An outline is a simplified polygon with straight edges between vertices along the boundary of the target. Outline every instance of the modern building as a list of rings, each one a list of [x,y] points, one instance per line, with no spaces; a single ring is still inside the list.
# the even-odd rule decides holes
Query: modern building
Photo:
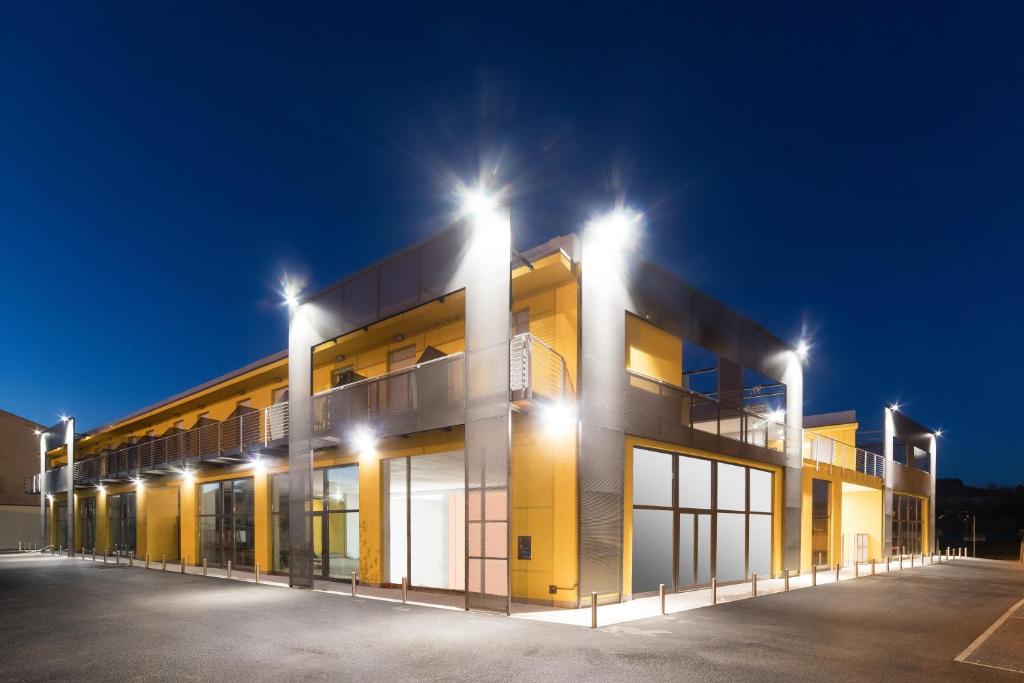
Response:
[[[0,551],[19,548],[19,543],[40,547],[45,544],[39,523],[39,497],[30,492],[26,484],[39,469],[39,460],[33,453],[38,442],[37,432],[44,427],[29,420],[0,409]]]
[[[43,518],[52,545],[123,550],[209,564],[284,573],[297,588],[358,573],[361,583],[392,588],[403,583],[456,597],[469,609],[511,610],[514,603],[574,607],[598,599],[615,602],[656,591],[661,583],[677,591],[790,571],[925,550],[932,546],[935,438],[897,411],[885,409],[886,446],[877,454],[856,447],[857,417],[849,413],[803,419],[803,352],[635,253],[626,237],[636,219],[622,212],[522,253],[513,250],[508,210],[486,204],[450,227],[317,293],[290,294],[289,349],[99,428],[77,435],[72,417],[45,432],[40,449]]]

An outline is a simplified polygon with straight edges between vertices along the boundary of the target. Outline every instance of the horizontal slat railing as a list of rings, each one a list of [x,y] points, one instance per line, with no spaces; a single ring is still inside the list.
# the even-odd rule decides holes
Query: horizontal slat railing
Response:
[[[265,446],[272,442],[288,438],[288,404],[284,403],[262,410],[251,410],[217,423],[208,424],[167,436],[148,440],[111,452],[77,462],[74,468],[75,483],[86,484],[125,479],[149,469],[183,468],[189,458],[221,457]]]
[[[564,358],[551,347],[530,333],[521,333],[513,337],[510,343],[510,366],[509,370],[510,388],[514,398],[527,398],[542,397],[556,402],[573,399],[574,393],[569,378]]]
[[[804,441],[804,459],[813,461],[818,465],[823,465],[845,469],[862,473],[873,477],[884,478],[885,470],[884,456],[879,455],[813,432],[806,431]]]

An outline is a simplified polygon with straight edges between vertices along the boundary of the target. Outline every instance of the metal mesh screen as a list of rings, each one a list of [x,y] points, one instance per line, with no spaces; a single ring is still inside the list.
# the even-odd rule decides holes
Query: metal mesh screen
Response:
[[[466,425],[465,429],[466,477],[466,608],[510,611],[509,568],[509,476],[510,454],[509,345],[510,306],[510,230],[508,212],[503,212],[475,226],[464,266],[468,281],[466,307]]]

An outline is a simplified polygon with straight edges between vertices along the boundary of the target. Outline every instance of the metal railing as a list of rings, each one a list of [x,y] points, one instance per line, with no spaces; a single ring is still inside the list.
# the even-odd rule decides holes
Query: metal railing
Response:
[[[74,466],[74,481],[88,483],[123,479],[143,470],[155,470],[184,467],[188,459],[232,455],[267,446],[287,438],[289,421],[289,404],[281,403],[262,410],[247,411],[221,422],[215,422],[163,437],[146,440],[118,450],[76,462]],[[38,493],[38,475],[33,476],[33,485]]]
[[[551,347],[530,333],[521,333],[512,338],[510,344],[510,389],[515,400],[532,398],[537,396],[556,401],[566,399],[571,400],[574,395],[564,358]]]
[[[803,445],[803,459],[815,462],[818,466],[823,465],[845,469],[858,472],[875,477],[884,478],[885,470],[884,456],[879,455],[810,431],[805,431]]]
[[[731,404],[720,402],[706,395],[627,369],[629,396],[627,407],[629,421],[633,428],[647,435],[678,443],[730,454],[748,447],[785,453],[787,443],[800,438],[800,432],[766,414],[756,413]]]
[[[336,443],[345,439],[358,427],[371,427],[378,438],[462,424],[465,419],[465,360],[463,352],[459,352],[382,375],[335,387],[312,396],[312,436]]]

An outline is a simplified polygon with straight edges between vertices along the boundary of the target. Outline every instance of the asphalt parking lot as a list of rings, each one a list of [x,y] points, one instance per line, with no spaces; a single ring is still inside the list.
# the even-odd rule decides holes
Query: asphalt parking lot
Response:
[[[45,680],[101,677],[114,680],[165,679],[285,679],[436,680],[440,679],[533,680],[625,679],[750,681],[895,678],[957,680],[1021,680],[1024,650],[1016,645],[1024,633],[1024,609],[1004,617],[1024,596],[1024,567],[1013,563],[966,560],[774,595],[591,630],[577,627],[329,594],[31,554],[0,555],[0,675],[6,680]],[[954,661],[1003,616],[1003,621],[964,661]]]

